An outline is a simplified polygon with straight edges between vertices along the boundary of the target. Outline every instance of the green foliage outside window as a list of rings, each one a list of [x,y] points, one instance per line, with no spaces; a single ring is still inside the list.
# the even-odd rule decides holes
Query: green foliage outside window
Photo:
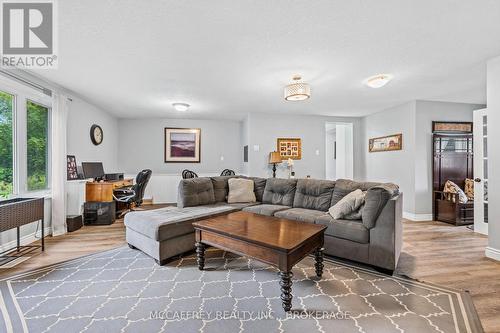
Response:
[[[12,193],[13,187],[13,120],[12,122],[13,114],[13,96],[9,94],[0,91],[0,198],[6,197]]]
[[[29,191],[46,189],[48,186],[48,179],[47,175],[48,169],[48,121],[49,111],[47,107],[28,101],[27,104],[27,158],[28,174],[27,187]]]

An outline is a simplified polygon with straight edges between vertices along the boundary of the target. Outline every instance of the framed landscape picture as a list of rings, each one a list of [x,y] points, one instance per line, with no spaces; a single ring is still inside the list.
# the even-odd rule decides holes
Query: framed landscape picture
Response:
[[[395,134],[391,135],[382,137],[374,138],[369,139],[369,152],[380,152],[387,151],[402,150],[402,134]]]
[[[302,151],[301,148],[301,138],[277,138],[277,150],[280,154],[282,160],[288,159],[290,158],[294,160],[300,160]]]
[[[201,148],[200,144],[201,136],[201,129],[197,128],[165,128],[165,163],[200,163]]]

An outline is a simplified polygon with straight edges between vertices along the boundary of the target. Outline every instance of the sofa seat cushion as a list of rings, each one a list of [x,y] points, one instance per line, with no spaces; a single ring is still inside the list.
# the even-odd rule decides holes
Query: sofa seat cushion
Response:
[[[274,214],[275,217],[288,219],[298,221],[305,222],[314,223],[315,219],[325,214],[325,212],[311,209],[299,208],[290,209],[279,211]]]
[[[266,204],[276,205],[291,206],[293,205],[294,197],[295,196],[297,180],[295,179],[289,179],[269,178],[266,183],[265,190],[264,188],[263,198],[262,202]]]
[[[248,212],[263,215],[270,216],[274,216],[275,213],[279,211],[284,210],[291,208],[290,206],[277,205],[269,204],[259,204],[261,205],[256,205],[244,208],[241,210]]]
[[[204,218],[228,213],[239,210],[240,208],[225,204],[217,204],[185,208],[169,207],[146,211],[137,211],[126,214],[124,221],[125,226],[154,240],[161,241],[177,237],[195,231],[191,222]]]
[[[297,182],[297,186],[293,204],[293,208],[304,208],[322,211],[326,211],[330,208],[330,204],[333,190],[336,182],[328,180],[304,179],[299,179]]]
[[[336,220],[332,218],[329,214],[324,214],[316,219],[315,222],[317,224],[321,224],[327,226],[325,233],[325,235],[331,236],[352,241],[365,244],[369,243],[370,235],[369,230],[363,224],[361,220],[341,220],[343,219]]]
[[[215,203],[215,196],[213,184],[210,178],[201,177],[201,178],[184,179],[180,181],[178,188],[178,207],[182,208],[195,206],[211,204]]]
[[[234,203],[224,204],[224,205],[232,207],[240,210],[244,208],[253,206],[262,204],[259,202],[254,202],[250,203]]]

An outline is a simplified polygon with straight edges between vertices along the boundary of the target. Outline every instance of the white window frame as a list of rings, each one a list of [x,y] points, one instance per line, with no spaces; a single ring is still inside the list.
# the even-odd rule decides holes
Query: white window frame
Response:
[[[51,193],[52,165],[51,167],[52,145],[52,132],[51,128],[52,124],[52,100],[51,96],[46,95],[40,91],[1,76],[0,77],[0,90],[14,96],[13,107],[13,170],[13,193],[9,196],[13,198],[28,195],[31,197],[49,197]],[[47,189],[42,190],[28,191],[27,162],[27,102],[29,101],[47,107],[49,111],[48,120],[48,139],[47,146],[48,150],[47,163]]]

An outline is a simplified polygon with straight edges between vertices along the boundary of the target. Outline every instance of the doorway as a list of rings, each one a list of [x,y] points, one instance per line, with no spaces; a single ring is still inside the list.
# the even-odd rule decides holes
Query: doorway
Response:
[[[325,157],[325,179],[334,180],[342,178],[345,179],[353,179],[353,123],[327,122],[325,125],[326,152]]]
[[[483,109],[474,111],[474,193],[474,231],[486,235],[488,234],[488,168],[487,139],[488,135],[487,122],[487,109]]]

